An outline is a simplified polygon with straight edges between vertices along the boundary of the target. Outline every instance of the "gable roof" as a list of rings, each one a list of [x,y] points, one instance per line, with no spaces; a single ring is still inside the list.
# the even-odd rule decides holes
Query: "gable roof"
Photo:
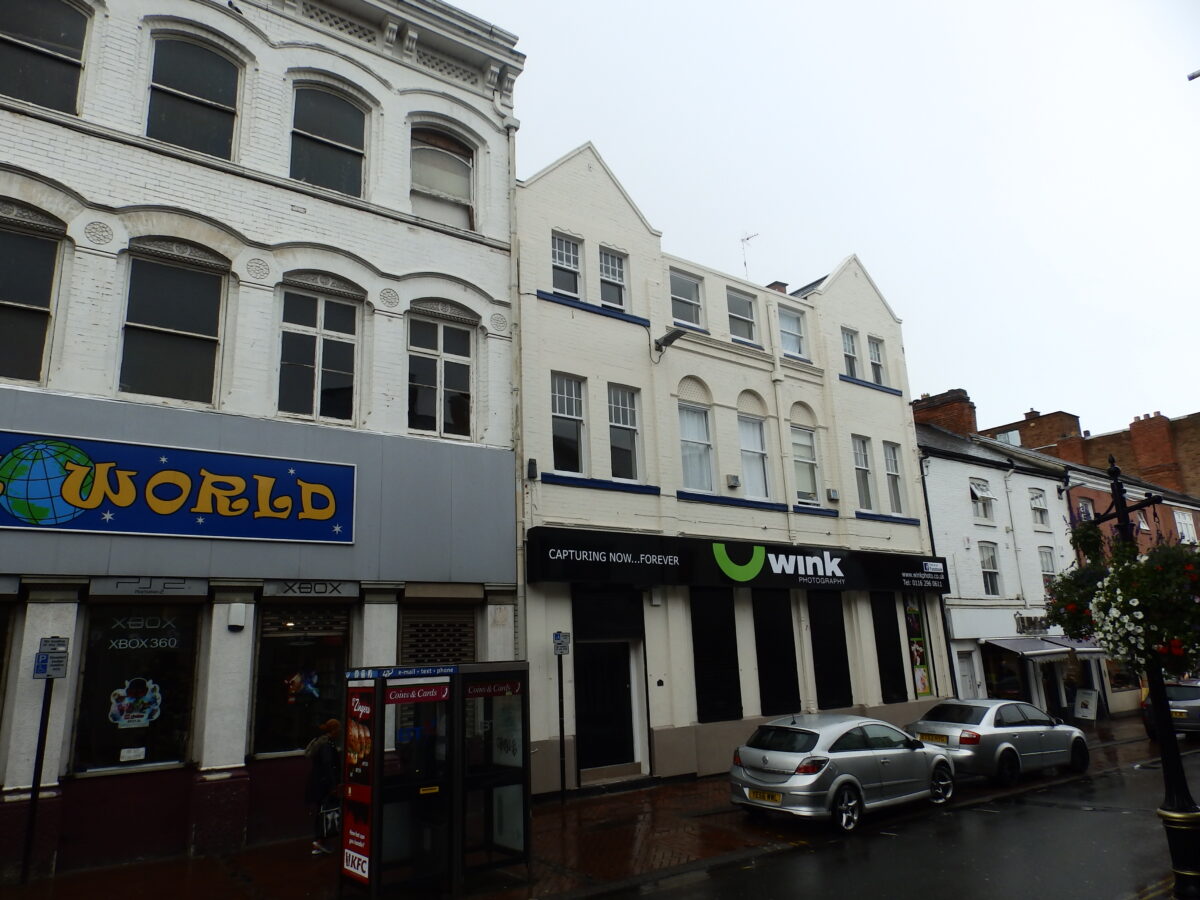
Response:
[[[519,187],[531,186],[541,179],[555,172],[569,162],[580,156],[588,156],[598,164],[606,175],[641,221],[647,231],[656,237],[661,237],[661,231],[652,226],[601,156],[592,142],[588,141],[554,161],[528,178],[517,182]]]

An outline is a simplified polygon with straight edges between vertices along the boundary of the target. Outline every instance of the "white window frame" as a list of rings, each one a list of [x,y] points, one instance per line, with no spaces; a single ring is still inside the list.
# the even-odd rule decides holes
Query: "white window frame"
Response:
[[[770,495],[766,444],[765,425],[763,418],[747,415],[738,415],[739,442],[742,472],[742,484],[746,498],[761,499],[768,499]]]
[[[585,400],[586,392],[586,379],[565,373],[551,372],[551,402],[552,424],[557,421],[574,423],[578,460],[578,469],[565,469],[559,467],[553,451],[554,432],[552,427],[551,442],[551,457],[554,470],[572,474],[581,475],[587,471],[587,456],[586,452],[587,440]]]
[[[844,372],[847,377],[858,379],[861,377],[859,373],[858,338],[858,332],[847,328],[841,328],[844,364]]]
[[[313,291],[285,284],[280,309],[280,370],[277,380],[277,387],[281,386],[284,364],[282,356],[283,333],[311,336],[314,340],[312,411],[308,413],[280,409],[276,397],[278,415],[335,424],[348,425],[357,424],[362,372],[361,354],[363,317],[360,302],[340,297],[329,297]],[[353,345],[352,395],[349,419],[321,415],[321,394],[326,371],[324,343],[327,339]],[[285,320],[288,294],[316,302],[316,326],[309,326]],[[351,334],[326,328],[324,324],[327,303],[353,309],[355,331]]]
[[[406,350],[409,357],[417,356],[435,360],[436,370],[436,429],[430,430],[413,427],[409,419],[409,429],[415,433],[425,435],[435,434],[443,438],[453,440],[471,440],[474,433],[475,414],[478,404],[477,390],[476,386],[478,343],[471,327],[457,321],[442,320],[431,317],[413,317],[409,322]],[[470,390],[470,409],[466,434],[446,431],[445,410],[447,388],[446,383],[446,364],[465,366],[468,368],[468,382]],[[413,321],[437,326],[438,346],[436,350],[412,344]],[[467,332],[469,356],[465,357],[445,351],[445,328]]]
[[[817,443],[815,429],[795,425],[791,426],[793,468],[796,486],[796,503],[804,505],[818,505],[820,501],[820,488]],[[799,486],[806,481],[811,481],[813,488],[811,497],[804,496]],[[797,442],[797,434],[807,435],[807,442]],[[804,456],[803,451],[811,451],[811,456]]]
[[[1195,520],[1193,512],[1187,510],[1173,509],[1177,533],[1181,542],[1193,543],[1197,543],[1197,532],[1195,524]]]
[[[1148,519],[1144,511],[1140,510],[1137,513],[1138,520],[1137,525],[1138,530],[1145,533],[1149,533],[1151,530]]]
[[[710,493],[714,490],[715,455],[712,439],[710,408],[703,405],[680,402],[679,407],[680,430],[681,474],[680,482],[685,490]],[[703,482],[689,481],[687,462],[689,448],[695,451],[692,455],[703,463],[702,470]],[[704,427],[704,437],[687,435],[684,412],[697,414]]]
[[[779,309],[779,323],[782,352],[787,355],[807,358],[805,343],[806,318],[804,311],[782,306]],[[787,321],[790,317],[794,323],[794,327],[787,327]],[[789,343],[794,343],[794,349],[789,349]]]
[[[1039,563],[1044,585],[1048,585],[1057,573],[1054,548],[1051,546],[1038,546]]]
[[[753,343],[757,343],[756,302],[756,296],[727,287],[727,305],[729,328],[731,337],[735,339]],[[735,312],[734,307],[735,303],[747,305],[749,311],[748,315],[742,312]],[[737,327],[748,331],[748,335],[737,333]]]
[[[639,391],[635,388],[612,383],[608,384],[608,410],[610,434],[610,472],[615,480],[637,481],[641,478],[639,445],[640,439],[637,408]],[[619,432],[628,436],[630,453],[632,458],[632,474],[618,476],[611,468],[612,452],[616,445],[612,438]]]
[[[616,309],[624,310],[626,306],[626,268],[627,256],[605,247],[599,247],[599,271],[601,286],[601,305]],[[616,290],[617,302],[604,297],[606,285],[611,290]]]
[[[673,321],[680,322],[697,327],[703,327],[703,284],[702,279],[677,270],[671,269],[669,275]],[[689,297],[676,292],[676,278],[695,286],[695,298]],[[694,314],[694,318],[682,317],[676,313],[676,303],[682,304]]]
[[[1002,596],[1001,590],[998,547],[996,543],[982,541],[978,543],[981,573],[983,584],[983,592],[985,596],[994,597]]]
[[[995,439],[1000,442],[1015,446],[1021,446],[1020,435],[1020,431],[1016,429],[1006,431],[997,433]]]
[[[417,122],[410,129],[410,199],[414,215],[468,230],[475,230],[475,167],[476,151],[473,146],[449,131]],[[436,159],[440,156],[450,160],[459,167],[459,174],[465,174],[466,188],[465,194],[456,194],[430,183],[430,178],[421,179],[431,168],[425,168],[425,159]],[[456,214],[461,215],[466,224],[455,221]]]
[[[1034,527],[1038,529],[1049,528],[1049,512],[1045,490],[1038,488],[1029,488],[1031,514]]]
[[[883,339],[868,336],[868,352],[871,375],[871,380],[878,385],[887,385],[886,359]]]
[[[852,448],[859,509],[870,511],[874,509],[873,500],[871,465],[870,439],[864,436],[852,435]]]
[[[892,442],[883,442],[884,457],[889,499],[892,515],[904,515],[903,486],[900,455],[900,445]]]
[[[583,299],[582,245],[580,241],[554,232],[551,243],[552,275],[552,285],[554,293],[578,299]],[[575,291],[569,291],[559,285],[556,277],[558,273],[567,273],[575,279]]]
[[[1079,498],[1077,506],[1079,519],[1081,521],[1089,521],[1095,519],[1095,510],[1094,501],[1090,498]]]
[[[64,241],[62,231],[45,232],[22,229],[18,224],[0,220],[0,233],[11,235],[19,241],[24,240],[43,241],[54,246],[51,262],[50,280],[46,291],[46,306],[33,305],[21,300],[9,299],[9,295],[0,286],[0,312],[7,311],[9,315],[21,316],[42,315],[42,345],[36,378],[26,378],[22,376],[0,374],[0,380],[11,380],[26,384],[43,384],[48,374],[48,366],[53,338],[57,302],[63,270]],[[28,254],[18,252],[25,265],[29,265]],[[0,350],[5,342],[0,340]],[[19,211],[23,204],[16,204]]]
[[[988,481],[981,478],[971,478],[968,482],[973,514],[976,520],[994,522],[994,506],[996,498],[991,492]]]

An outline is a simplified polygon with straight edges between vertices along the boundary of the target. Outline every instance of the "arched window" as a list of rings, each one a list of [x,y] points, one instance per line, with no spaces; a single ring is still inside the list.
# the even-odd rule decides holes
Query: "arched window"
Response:
[[[290,176],[295,179],[331,189],[352,196],[361,196],[365,153],[365,113],[357,106],[338,94],[318,87],[298,87],[295,93]]]
[[[283,302],[278,407],[280,412],[327,420],[350,423],[355,419],[360,310],[366,293],[350,283],[319,273],[290,273],[286,278]]]
[[[237,110],[239,68],[227,58],[194,42],[172,38],[161,38],[155,42],[154,60],[147,131],[149,137],[225,159],[231,159],[234,127]]]
[[[473,150],[461,141],[441,131],[425,128],[413,128],[411,154],[411,198],[414,215],[465,229],[474,228],[473,203]]]
[[[711,396],[706,386],[690,376],[681,381],[678,393],[679,401],[678,405],[682,477],[681,482],[683,489],[691,491],[712,492],[714,488],[715,461],[710,412],[711,408]]]
[[[411,430],[449,437],[470,438],[472,433],[474,333],[479,324],[478,317],[468,309],[458,307],[447,301],[421,300],[413,302],[408,323],[409,373],[408,425]]]
[[[51,311],[64,225],[36,209],[4,200],[0,205],[0,377],[39,382],[42,376]]]
[[[212,404],[216,379],[224,293],[228,261],[209,250],[167,238],[138,238],[130,243],[131,254],[128,300],[119,386],[120,391]]]
[[[64,112],[75,113],[88,17],[78,8],[61,0],[3,0],[0,4],[0,93]]]

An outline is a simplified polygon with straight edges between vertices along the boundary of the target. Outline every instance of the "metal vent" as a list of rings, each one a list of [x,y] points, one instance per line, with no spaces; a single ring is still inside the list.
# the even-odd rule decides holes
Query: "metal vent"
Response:
[[[401,665],[408,666],[466,663],[476,661],[475,607],[406,606],[401,608]]]
[[[272,603],[259,606],[262,625],[261,633],[265,637],[277,637],[293,635],[317,636],[346,635],[349,629],[349,609],[345,607],[299,606],[279,606]]]

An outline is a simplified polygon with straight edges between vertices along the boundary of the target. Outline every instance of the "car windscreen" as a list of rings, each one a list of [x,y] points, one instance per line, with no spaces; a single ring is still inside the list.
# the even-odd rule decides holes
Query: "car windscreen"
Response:
[[[818,734],[813,732],[788,728],[765,726],[760,726],[752,735],[746,745],[752,749],[801,753],[809,751],[817,744]]]
[[[1192,701],[1200,699],[1200,685],[1175,685],[1167,684],[1165,688],[1167,699],[1173,701]]]
[[[987,711],[987,707],[962,704],[943,703],[935,706],[920,718],[924,721],[940,722],[950,724],[979,724],[982,720]]]

